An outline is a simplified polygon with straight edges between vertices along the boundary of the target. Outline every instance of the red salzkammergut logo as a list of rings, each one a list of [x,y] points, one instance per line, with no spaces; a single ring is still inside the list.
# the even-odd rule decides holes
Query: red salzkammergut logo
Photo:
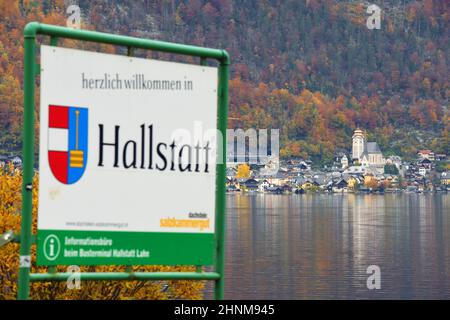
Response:
[[[72,184],[78,181],[82,176],[85,170],[87,161],[88,141],[88,108],[64,106],[49,105],[48,151],[48,159],[51,170],[55,178],[62,183],[67,184]]]

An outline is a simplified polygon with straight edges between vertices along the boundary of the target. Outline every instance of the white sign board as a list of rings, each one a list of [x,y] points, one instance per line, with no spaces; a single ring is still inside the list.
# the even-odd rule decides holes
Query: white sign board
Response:
[[[106,54],[54,47],[41,46],[41,86],[38,231],[38,264],[126,264],[207,264],[212,262],[214,229],[215,203],[217,97],[218,73],[216,68]]]

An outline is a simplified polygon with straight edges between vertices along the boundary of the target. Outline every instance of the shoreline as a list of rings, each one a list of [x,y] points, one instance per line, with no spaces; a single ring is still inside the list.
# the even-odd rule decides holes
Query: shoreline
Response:
[[[313,192],[297,193],[293,192],[285,193],[260,192],[254,192],[238,191],[226,192],[227,195],[296,195],[300,196],[307,195],[389,195],[393,194],[397,195],[402,194],[410,195],[414,194],[419,195],[446,195],[450,193],[447,191],[427,191],[417,192],[405,191],[401,191],[389,192]]]

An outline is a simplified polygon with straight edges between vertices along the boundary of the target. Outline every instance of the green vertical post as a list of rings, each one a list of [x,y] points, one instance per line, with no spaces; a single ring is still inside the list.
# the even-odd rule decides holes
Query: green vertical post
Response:
[[[34,171],[34,129],[35,87],[35,35],[27,35],[27,33],[25,29],[24,44],[24,112],[23,135],[23,144],[22,148],[23,160],[22,202],[20,242],[20,260],[18,280],[18,299],[25,300],[29,297],[30,272],[31,264],[31,243],[32,221],[32,183]]]
[[[224,57],[221,61],[219,68],[218,109],[218,129],[222,137],[218,137],[218,139],[222,139],[222,153],[217,160],[218,162],[216,171],[216,221],[215,225],[216,245],[215,271],[220,274],[220,278],[215,281],[215,285],[214,298],[217,300],[224,300],[224,291],[225,247],[226,213],[226,196],[225,192],[226,176],[226,151],[227,131],[228,109],[228,87],[229,59],[228,54],[224,51]]]

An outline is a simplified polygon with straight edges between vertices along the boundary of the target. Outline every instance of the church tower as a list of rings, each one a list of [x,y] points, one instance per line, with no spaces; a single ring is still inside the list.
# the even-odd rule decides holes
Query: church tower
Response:
[[[364,150],[365,139],[363,131],[358,128],[354,131],[354,133],[352,139],[352,159],[360,161],[360,158]]]

